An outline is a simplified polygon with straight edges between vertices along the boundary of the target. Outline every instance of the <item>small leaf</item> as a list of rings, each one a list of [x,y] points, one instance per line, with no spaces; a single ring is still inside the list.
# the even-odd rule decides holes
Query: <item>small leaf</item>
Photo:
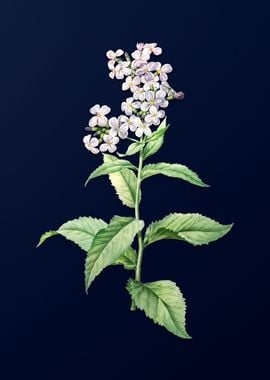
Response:
[[[106,227],[107,223],[100,219],[89,217],[79,217],[79,218],[67,222],[62,225],[59,229],[55,231],[51,231],[44,233],[41,237],[37,247],[41,245],[46,239],[50,237],[58,234],[62,236],[76,244],[85,251],[88,251],[92,243],[92,241],[96,233],[101,229]]]
[[[138,281],[130,279],[128,282],[127,289],[130,294],[132,299],[137,307],[145,312],[146,316],[153,320],[156,323],[164,327],[173,334],[179,337],[187,339],[191,338],[186,331],[185,324],[185,319],[186,309],[185,300],[180,290],[174,282],[167,280],[151,282],[152,283],[142,283]]]
[[[166,119],[164,119],[157,130],[153,133],[149,139],[148,139],[143,151],[143,158],[145,159],[157,152],[161,147],[163,145],[165,132],[166,132],[169,126],[170,125],[166,125]]]
[[[131,217],[114,217],[108,226],[97,233],[94,238],[90,249],[88,252],[85,265],[85,286],[87,291],[89,287],[97,275],[106,267],[117,261],[126,250],[130,247],[137,232],[141,230],[144,225],[144,221],[139,221]]]
[[[123,265],[124,269],[128,270],[132,270],[136,268],[137,258],[137,254],[135,250],[131,247],[130,247],[120,256],[121,257],[112,264],[117,265]]]
[[[127,169],[129,168],[135,170],[137,169],[133,164],[126,160],[121,160],[115,157],[114,156],[115,159],[113,163],[111,162],[104,163],[101,165],[91,173],[85,183],[85,187],[88,183],[88,182],[94,178],[104,175],[112,173],[121,171],[121,170],[126,168]],[[107,156],[104,153],[104,157]]]
[[[133,155],[137,153],[144,148],[144,143],[138,142],[134,142],[129,145],[127,150],[125,154],[118,153],[118,156],[121,157],[129,156]]]
[[[155,222],[148,226],[145,234],[145,238],[144,242],[145,246],[162,239],[173,239],[182,240],[195,245],[207,244],[220,238],[229,232],[233,225],[234,224],[223,225],[210,218],[197,214],[187,213],[189,214],[173,213],[160,220]]]
[[[160,174],[170,177],[181,179],[198,186],[205,187],[209,186],[203,182],[195,172],[194,172],[184,165],[179,164],[159,163],[154,164],[149,164],[144,167],[142,171],[142,180],[152,176]]]
[[[133,171],[128,169],[124,169],[118,172],[109,174],[109,178],[112,184],[115,189],[118,196],[123,204],[133,209],[135,206],[136,188],[137,180],[136,176]],[[113,164],[117,158],[111,155],[105,155],[104,158],[105,163],[109,163]],[[141,199],[141,191],[139,196]]]

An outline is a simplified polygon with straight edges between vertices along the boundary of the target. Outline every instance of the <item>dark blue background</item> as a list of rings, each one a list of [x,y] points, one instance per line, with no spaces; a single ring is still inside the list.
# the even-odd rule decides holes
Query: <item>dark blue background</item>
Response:
[[[250,375],[259,379],[266,378],[267,343],[269,339],[269,320],[267,316],[269,263],[266,243],[268,231],[267,198],[268,119],[267,114],[266,51],[269,41],[267,9],[262,2],[245,0],[220,2],[204,0],[159,3],[68,1],[2,1],[0,10],[1,58],[1,164],[2,209],[1,214],[1,370],[3,379],[124,379],[243,379]],[[120,204],[105,177],[96,180],[85,189],[83,185],[85,178],[102,160],[87,153],[81,142],[89,117],[88,108],[95,103],[110,104],[117,115],[125,94],[120,91],[120,82],[108,79],[105,50],[120,48],[132,51],[137,41],[156,42],[165,49],[161,61],[172,63],[175,69],[170,80],[173,87],[186,93],[185,101],[172,104],[168,111],[168,119],[171,124],[164,147],[152,160],[184,163],[199,173],[212,188],[203,189],[165,177],[150,178],[143,186],[142,216],[147,223],[172,211],[202,213],[225,223],[236,222],[233,230],[225,238],[210,245],[196,248],[174,241],[161,242],[150,247],[144,258],[143,281],[170,279],[178,283],[187,300],[187,327],[194,340],[181,340],[155,325],[140,312],[131,314],[129,297],[124,288],[129,275],[119,267],[108,268],[96,280],[88,297],[84,292],[83,274],[84,254],[74,245],[60,238],[51,239],[37,251],[34,247],[41,233],[80,215],[99,216],[108,221],[113,214],[128,215],[133,211]]]

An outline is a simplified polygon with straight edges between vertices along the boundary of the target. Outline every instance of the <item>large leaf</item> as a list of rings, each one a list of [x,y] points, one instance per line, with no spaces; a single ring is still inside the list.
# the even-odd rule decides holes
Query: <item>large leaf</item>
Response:
[[[158,128],[151,136],[147,141],[147,142],[143,150],[143,158],[145,159],[150,156],[157,152],[163,144],[164,140],[164,135],[167,129],[168,129],[168,125],[166,125],[166,120],[165,118]]]
[[[90,249],[88,252],[85,265],[85,286],[87,290],[97,275],[106,267],[117,261],[121,256],[131,245],[134,238],[138,231],[142,229],[144,225],[144,221],[139,221],[131,217],[114,217],[108,226],[97,233],[94,238]]]
[[[184,297],[174,282],[167,280],[151,282],[152,283],[143,283],[130,279],[128,283],[127,289],[130,294],[132,299],[137,307],[145,312],[145,314],[155,322],[164,327],[169,331],[179,337],[184,338],[191,338],[186,331],[185,326],[185,317],[186,307]]]
[[[123,265],[124,269],[128,270],[132,270],[136,268],[137,258],[137,254],[135,250],[131,247],[130,247],[120,256],[121,257],[112,264],[117,265]]]
[[[116,192],[123,204],[134,209],[135,205],[136,189],[137,180],[136,176],[133,171],[128,169],[124,169],[115,173],[109,174],[109,178],[112,184],[116,191]],[[113,163],[119,159],[111,155],[104,155],[104,162],[107,164],[115,164]],[[141,190],[139,196],[139,202],[141,197]]]
[[[181,179],[198,186],[204,187],[208,187],[199,177],[197,174],[184,165],[179,164],[175,164],[165,163],[161,162],[163,163],[149,164],[144,167],[142,171],[142,180],[152,176],[160,174],[170,177]]]
[[[57,234],[61,235],[67,239],[72,241],[85,251],[88,251],[92,243],[92,241],[96,233],[101,229],[106,227],[107,223],[100,219],[89,217],[79,217],[79,218],[67,222],[62,225],[58,230],[52,231],[47,232],[42,235],[38,244],[37,247],[41,245],[46,239]]]
[[[91,173],[85,183],[85,187],[87,185],[89,181],[97,177],[108,174],[116,172],[118,172],[123,169],[128,169],[128,168],[136,170],[137,169],[133,164],[126,160],[122,160],[115,157],[113,158],[115,158],[114,162],[110,162],[104,163],[101,165]],[[105,155],[103,156],[109,156],[107,155],[103,154]]]
[[[134,142],[129,145],[127,150],[125,154],[118,153],[119,158],[120,157],[131,156],[137,153],[144,148],[144,144],[145,143],[137,141],[139,142]]]
[[[197,214],[190,213],[186,214],[176,213],[172,213],[164,218],[149,225],[146,231],[144,242],[145,246],[162,239],[173,239],[182,240],[195,245],[207,244],[220,238],[230,231],[233,225],[234,224],[223,225],[210,218]]]

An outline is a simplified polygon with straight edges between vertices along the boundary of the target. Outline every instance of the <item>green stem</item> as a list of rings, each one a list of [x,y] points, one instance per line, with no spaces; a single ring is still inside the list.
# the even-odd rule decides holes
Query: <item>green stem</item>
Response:
[[[135,200],[135,219],[139,221],[140,217],[140,213],[139,206],[140,199],[141,177],[141,173],[143,165],[143,151],[141,150],[139,154],[139,161],[137,179],[136,189]],[[140,281],[141,277],[141,270],[143,254],[143,239],[141,231],[140,230],[137,234],[138,242],[138,252],[136,268],[135,275],[135,280]],[[131,307],[131,311],[136,309],[136,307],[133,301]]]

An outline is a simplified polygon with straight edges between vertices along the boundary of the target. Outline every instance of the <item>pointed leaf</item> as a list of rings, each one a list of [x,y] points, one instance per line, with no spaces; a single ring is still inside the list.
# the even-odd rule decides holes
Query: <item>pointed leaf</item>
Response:
[[[88,182],[94,178],[104,175],[112,173],[121,171],[122,169],[129,168],[135,170],[136,170],[136,167],[128,161],[126,160],[121,160],[115,157],[114,156],[115,159],[113,163],[111,162],[104,163],[101,165],[91,173],[85,183],[85,187],[88,183]],[[104,155],[104,157],[109,155]]]
[[[39,242],[37,246],[39,246],[48,238],[57,234],[61,235],[67,239],[72,241],[85,251],[88,251],[91,245],[93,239],[96,233],[101,229],[107,226],[107,223],[100,219],[89,217],[79,217],[79,218],[67,222],[62,225],[59,229],[55,231],[51,231],[44,233],[41,237]]]
[[[149,225],[146,231],[144,244],[148,245],[156,241],[163,239],[173,239],[182,240],[195,245],[207,244],[220,238],[230,231],[233,225],[234,224],[223,225],[210,218],[197,214],[187,213],[189,214],[173,213],[160,220]]]
[[[166,132],[169,126],[170,125],[166,125],[166,119],[164,119],[157,130],[153,133],[149,139],[148,139],[143,151],[143,158],[145,159],[157,152],[161,147],[163,145],[165,132]]]
[[[135,206],[136,188],[137,180],[136,176],[133,171],[128,169],[124,169],[115,173],[109,174],[109,178],[112,184],[115,189],[118,196],[123,204],[133,209]],[[104,156],[104,160],[106,164],[113,164],[117,158],[111,155]],[[141,197],[141,191],[139,195],[139,201]]]
[[[121,157],[129,156],[133,155],[137,153],[144,148],[144,143],[138,142],[134,142],[129,145],[127,150],[125,154],[118,153],[118,156]]]
[[[149,164],[144,167],[142,171],[142,180],[155,175],[161,174],[170,177],[181,179],[198,186],[205,187],[209,186],[203,182],[195,172],[194,172],[184,165],[178,164],[160,163],[155,164]]]
[[[120,257],[119,259],[114,262],[114,265],[123,265],[124,269],[128,270],[132,270],[136,268],[137,258],[137,254],[135,250],[131,247],[129,247]]]
[[[130,247],[134,238],[138,231],[142,229],[144,225],[144,221],[139,221],[131,217],[114,217],[108,226],[97,233],[94,238],[90,249],[88,252],[85,265],[85,286],[87,290],[97,275],[106,267],[112,264],[119,259],[124,252]]]
[[[187,339],[191,338],[186,331],[185,324],[185,319],[186,307],[184,298],[180,290],[174,282],[167,280],[151,282],[152,283],[143,283],[130,279],[128,283],[127,289],[130,294],[132,299],[137,307],[145,312],[146,316],[153,320],[156,323],[164,327],[173,334],[179,337]]]

